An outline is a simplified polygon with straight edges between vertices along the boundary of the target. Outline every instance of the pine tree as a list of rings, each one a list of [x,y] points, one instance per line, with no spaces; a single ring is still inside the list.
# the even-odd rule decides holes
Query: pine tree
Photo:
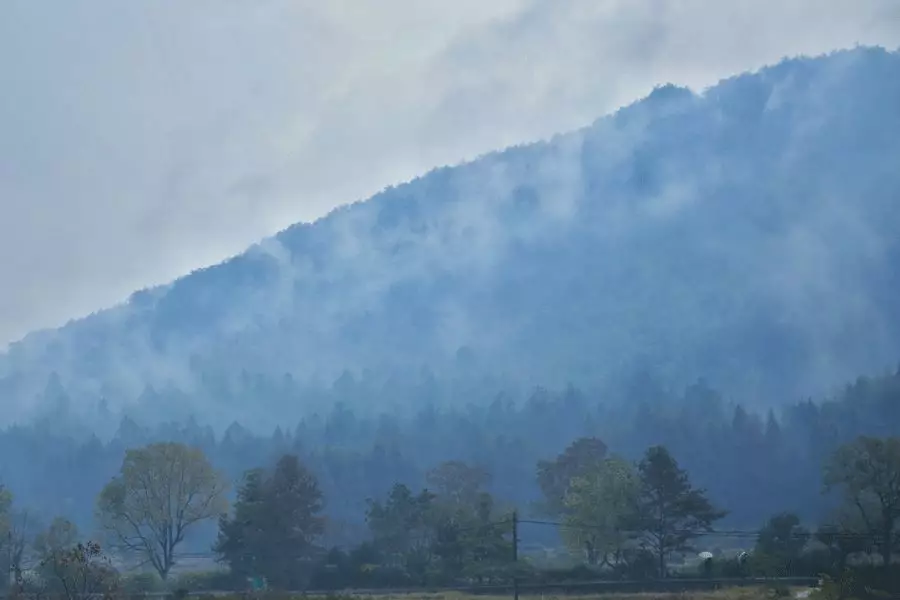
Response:
[[[690,541],[711,530],[714,522],[725,516],[725,512],[717,510],[706,497],[705,491],[693,487],[686,472],[678,466],[677,462],[663,445],[649,448],[638,467],[639,487],[634,514],[635,531],[639,533],[642,545],[656,557],[659,577],[665,578],[666,574],[666,559],[672,552],[683,552],[691,549]]]
[[[279,460],[271,475],[260,470],[248,471],[238,495],[233,516],[221,518],[219,536],[214,548],[221,561],[228,563],[233,573],[241,577],[265,577],[269,584],[280,589],[293,589],[305,585],[312,559],[319,553],[318,538],[324,533],[323,498],[316,479],[294,455],[285,455]]]

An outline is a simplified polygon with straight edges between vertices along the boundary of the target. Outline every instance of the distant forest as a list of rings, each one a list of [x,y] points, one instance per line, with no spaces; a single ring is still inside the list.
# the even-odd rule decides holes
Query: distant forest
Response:
[[[822,463],[837,447],[861,434],[886,437],[900,434],[900,371],[880,376],[861,378],[828,400],[795,402],[779,412],[758,413],[731,403],[702,380],[677,392],[668,389],[648,372],[634,375],[613,397],[590,394],[573,387],[555,391],[536,389],[525,398],[499,393],[490,402],[439,406],[426,400],[439,395],[451,384],[430,378],[418,409],[379,414],[380,397],[368,397],[368,408],[355,408],[346,400],[363,386],[351,377],[342,377],[320,401],[334,408],[260,435],[236,422],[219,436],[199,418],[148,427],[126,417],[108,440],[94,435],[61,434],[61,419],[8,428],[0,434],[0,479],[20,505],[45,521],[62,514],[87,532],[95,527],[93,511],[98,492],[120,468],[126,450],[156,441],[179,441],[198,448],[236,484],[246,470],[273,463],[285,453],[296,454],[316,477],[326,499],[327,542],[341,546],[357,543],[366,536],[365,513],[368,499],[384,497],[396,482],[417,490],[426,485],[426,473],[443,462],[460,460],[489,474],[485,487],[501,504],[518,506],[527,516],[541,498],[535,467],[541,460],[552,460],[578,438],[599,438],[612,453],[636,461],[650,445],[665,445],[698,487],[706,489],[712,502],[728,511],[723,524],[756,528],[774,513],[789,509],[810,525],[822,521],[833,507],[833,498],[822,494]],[[186,542],[197,551],[208,551],[213,528]]]

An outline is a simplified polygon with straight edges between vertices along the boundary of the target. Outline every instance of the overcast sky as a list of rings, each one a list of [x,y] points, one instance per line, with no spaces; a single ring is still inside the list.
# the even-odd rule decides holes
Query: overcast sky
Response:
[[[574,128],[647,93],[654,84],[673,82],[701,88],[729,75],[773,62],[786,55],[816,54],[858,43],[900,47],[900,1],[894,0],[285,0],[1,0],[0,19],[0,343],[120,301],[136,288],[169,280],[192,269],[215,262],[296,221],[315,219],[337,205],[355,200],[441,164],[456,163],[489,150]]]

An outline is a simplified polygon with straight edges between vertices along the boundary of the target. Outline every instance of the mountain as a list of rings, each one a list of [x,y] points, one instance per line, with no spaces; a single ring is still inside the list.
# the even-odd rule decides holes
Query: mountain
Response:
[[[900,356],[900,53],[859,47],[815,58],[798,58],[723,81],[701,93],[669,85],[581,130],[487,155],[460,166],[440,168],[310,223],[295,225],[220,264],[189,274],[171,284],[138,292],[121,305],[14,342],[0,360],[0,391],[10,420],[142,410],[162,415],[196,413],[225,424],[239,415],[266,413],[260,422],[276,422],[286,414],[315,410],[327,389],[368,389],[356,399],[384,409],[398,378],[406,380],[411,402],[436,378],[459,383],[455,398],[497,382],[554,386],[571,382],[600,388],[640,370],[652,371],[667,385],[682,385],[703,376],[738,400],[765,407],[823,391],[860,373],[893,366]]]

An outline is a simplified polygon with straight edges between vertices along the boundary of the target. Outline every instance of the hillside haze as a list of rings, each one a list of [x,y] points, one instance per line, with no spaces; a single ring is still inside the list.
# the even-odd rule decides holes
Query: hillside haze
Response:
[[[650,369],[670,386],[705,377],[731,397],[760,407],[817,394],[862,372],[879,371],[900,361],[900,86],[900,53],[865,48],[791,61],[729,79],[701,93],[662,85],[646,98],[584,128],[546,141],[504,150],[456,167],[445,167],[336,211],[312,224],[297,224],[224,263],[189,274],[167,286],[137,292],[124,304],[16,342],[0,360],[0,390],[10,419],[38,418],[64,410],[84,416],[130,407],[159,415],[205,415],[206,420],[224,424],[252,412],[271,412],[265,423],[316,408],[310,391],[302,402],[292,388],[319,390],[366,380],[377,390],[402,376],[419,385],[433,377],[511,382],[522,386],[575,384],[600,387],[637,370]]]

